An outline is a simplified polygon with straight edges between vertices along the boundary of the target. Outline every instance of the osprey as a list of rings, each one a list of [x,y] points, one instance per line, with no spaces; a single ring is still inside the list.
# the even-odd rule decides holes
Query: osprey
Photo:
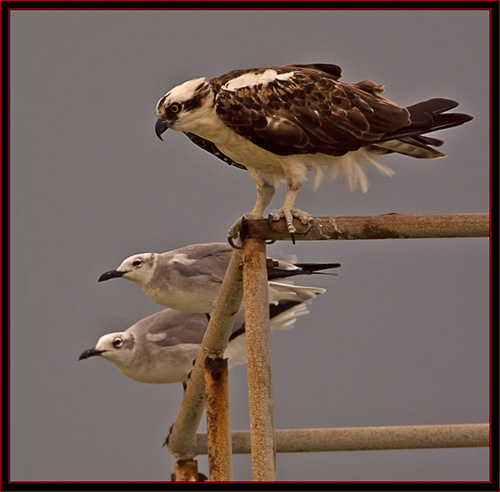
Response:
[[[270,219],[276,221],[284,217],[293,240],[296,230],[292,222],[295,217],[306,225],[312,222],[311,214],[295,208],[295,202],[310,169],[316,172],[315,186],[319,185],[324,173],[322,168],[328,168],[331,179],[341,172],[348,188],[352,191],[359,186],[364,193],[369,185],[361,164],[373,165],[383,174],[392,175],[393,171],[376,161],[377,156],[394,152],[421,159],[433,159],[446,156],[435,148],[445,142],[424,135],[428,133],[460,125],[472,119],[471,115],[446,112],[459,105],[451,99],[435,98],[406,107],[401,107],[382,96],[384,87],[370,80],[352,84],[341,82],[342,70],[337,65],[321,64],[297,64],[232,71],[209,80],[203,77],[190,80],[175,87],[160,99],[156,108],[157,120],[155,130],[159,139],[168,128],[185,133],[195,144],[229,164],[249,171],[257,187],[257,198],[254,208],[246,217],[261,218],[279,183],[287,182],[287,192],[281,209],[270,211]],[[228,231],[228,237],[236,238],[242,223],[239,218]]]

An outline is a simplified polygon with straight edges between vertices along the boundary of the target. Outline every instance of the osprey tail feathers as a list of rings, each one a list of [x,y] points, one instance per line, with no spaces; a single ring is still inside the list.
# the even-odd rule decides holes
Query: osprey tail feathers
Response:
[[[470,115],[459,113],[446,113],[459,105],[455,100],[435,98],[406,107],[410,115],[411,124],[387,136],[381,141],[370,146],[369,150],[382,153],[389,153],[394,152],[422,159],[433,159],[447,156],[433,147],[444,144],[442,140],[424,136],[424,134],[461,125],[473,119]]]

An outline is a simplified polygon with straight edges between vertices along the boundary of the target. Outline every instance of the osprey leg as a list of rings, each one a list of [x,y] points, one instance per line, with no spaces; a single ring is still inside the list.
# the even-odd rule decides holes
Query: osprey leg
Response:
[[[293,218],[296,218],[300,220],[302,224],[310,226],[313,220],[312,215],[299,209],[295,208],[295,204],[300,188],[289,184],[288,187],[284,202],[281,209],[273,210],[270,211],[269,215],[272,221],[278,221],[282,218],[286,219],[288,231],[292,235],[296,233],[296,229],[293,224]]]
[[[252,211],[244,215],[247,219],[254,219],[262,218],[264,210],[268,206],[274,195],[275,191],[275,186],[262,180],[257,180],[252,173],[252,175],[256,183],[257,191],[257,197],[256,202]],[[241,227],[241,217],[229,228],[227,235],[230,238],[237,238]]]

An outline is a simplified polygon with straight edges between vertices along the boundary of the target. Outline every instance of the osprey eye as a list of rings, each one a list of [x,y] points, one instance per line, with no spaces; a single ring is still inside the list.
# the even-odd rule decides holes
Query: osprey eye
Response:
[[[172,113],[178,113],[181,109],[181,105],[176,103],[172,103],[169,108]]]
[[[123,342],[121,338],[116,338],[112,343],[115,348],[120,348],[123,344]]]

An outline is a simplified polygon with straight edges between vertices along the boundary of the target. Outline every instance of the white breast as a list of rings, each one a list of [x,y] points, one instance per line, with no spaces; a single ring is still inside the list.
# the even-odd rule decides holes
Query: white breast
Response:
[[[170,288],[166,285],[161,288],[155,289],[144,287],[143,290],[153,301],[161,305],[184,312],[207,313],[212,312],[214,304],[218,294],[218,286],[211,286],[206,283],[203,285],[184,285],[181,283],[177,284],[174,281],[175,288]]]
[[[181,344],[174,347],[168,347],[160,348],[155,354],[157,360],[146,363],[142,360],[140,364],[133,364],[125,366],[116,365],[125,376],[143,383],[158,384],[167,384],[185,381],[193,365],[193,360],[197,357],[200,346],[199,344]]]
[[[281,163],[282,158],[254,144],[249,140],[241,136],[226,126],[217,114],[212,103],[209,103],[195,112],[182,115],[172,128],[178,131],[194,133],[203,138],[212,141],[217,147],[222,152],[236,162],[248,167],[260,170],[267,173],[279,176],[279,180],[284,181],[285,177]]]

